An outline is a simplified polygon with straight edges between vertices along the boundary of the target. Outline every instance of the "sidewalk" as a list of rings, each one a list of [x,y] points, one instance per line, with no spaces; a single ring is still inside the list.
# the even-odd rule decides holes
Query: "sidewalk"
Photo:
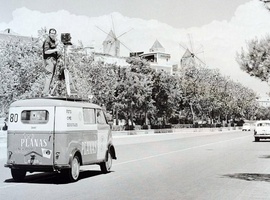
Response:
[[[114,136],[118,136],[135,135],[146,135],[151,134],[170,133],[181,133],[200,132],[227,132],[240,131],[241,129],[241,127],[224,127],[220,128],[188,128],[170,129],[155,129],[141,130],[123,131],[112,131],[112,135]]]

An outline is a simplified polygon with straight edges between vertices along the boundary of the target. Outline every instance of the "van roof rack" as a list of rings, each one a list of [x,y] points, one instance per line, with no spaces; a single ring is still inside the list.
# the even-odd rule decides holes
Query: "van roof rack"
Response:
[[[77,97],[73,97],[61,96],[52,96],[48,97],[43,97],[29,98],[32,99],[51,99],[58,100],[73,101],[80,101],[89,102],[89,99],[85,99]]]

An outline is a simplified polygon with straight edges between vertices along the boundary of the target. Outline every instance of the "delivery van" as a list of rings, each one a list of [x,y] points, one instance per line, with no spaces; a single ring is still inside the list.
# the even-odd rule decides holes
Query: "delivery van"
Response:
[[[100,106],[88,102],[81,99],[56,97],[49,98],[37,98],[21,100],[12,103],[9,110],[7,138],[7,162],[5,166],[11,168],[11,174],[14,180],[22,180],[26,177],[26,172],[51,172],[56,171],[62,174],[73,182],[78,180],[80,172],[80,166],[84,165],[99,164],[102,172],[106,173],[110,172],[112,165],[112,159],[116,159],[116,154],[112,139],[112,135],[110,126],[107,121],[104,112]]]

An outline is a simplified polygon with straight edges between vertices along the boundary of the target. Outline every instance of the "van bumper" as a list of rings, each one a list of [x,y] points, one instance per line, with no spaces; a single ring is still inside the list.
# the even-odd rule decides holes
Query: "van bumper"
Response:
[[[254,134],[254,137],[261,138],[270,138],[270,134]]]
[[[64,169],[69,169],[70,167],[70,165],[27,165],[11,164],[5,164],[4,167],[7,167],[11,169],[19,169],[32,172],[47,172],[60,171]]]

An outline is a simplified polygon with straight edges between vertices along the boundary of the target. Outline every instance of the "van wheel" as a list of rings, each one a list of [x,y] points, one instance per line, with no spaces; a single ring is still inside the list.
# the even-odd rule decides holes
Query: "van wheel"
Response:
[[[100,164],[100,168],[103,174],[104,173],[109,173],[111,171],[112,163],[112,158],[110,152],[108,151],[106,155],[106,160]]]
[[[80,161],[77,155],[75,155],[72,160],[71,163],[71,168],[63,171],[64,172],[62,172],[64,176],[67,176],[65,177],[69,179],[68,180],[72,182],[76,182],[78,180],[80,172]]]
[[[20,181],[24,180],[26,173],[26,171],[17,169],[11,169],[11,174],[14,180],[16,181]]]

